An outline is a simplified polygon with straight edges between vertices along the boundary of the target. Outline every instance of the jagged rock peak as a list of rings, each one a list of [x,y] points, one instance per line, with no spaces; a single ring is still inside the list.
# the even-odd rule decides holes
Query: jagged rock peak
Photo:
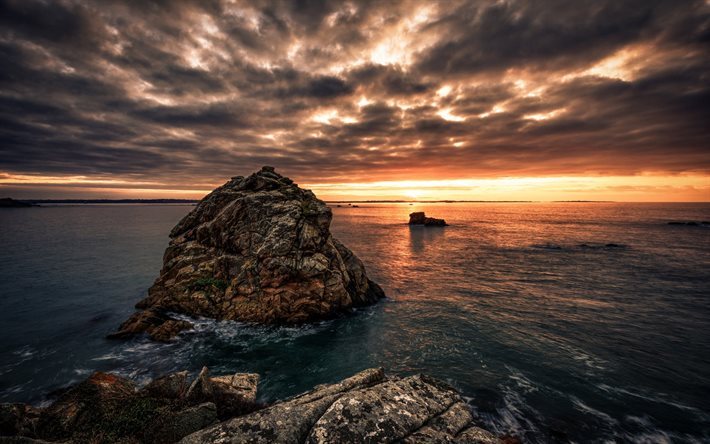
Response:
[[[332,215],[330,208],[311,191],[302,189],[288,178],[277,173],[273,167],[266,166],[248,177],[236,176],[209,194],[173,228],[160,275],[149,290],[147,298],[137,304],[137,309],[152,310],[149,323],[125,322],[115,337],[125,337],[133,333],[131,325],[149,328],[141,330],[164,339],[164,332],[180,331],[183,325],[168,317],[166,322],[173,321],[169,329],[151,323],[159,317],[154,313],[175,312],[190,315],[272,324],[298,324],[332,317],[356,307],[371,304],[384,296],[382,289],[368,277],[363,264],[349,249],[335,239],[329,231]]]

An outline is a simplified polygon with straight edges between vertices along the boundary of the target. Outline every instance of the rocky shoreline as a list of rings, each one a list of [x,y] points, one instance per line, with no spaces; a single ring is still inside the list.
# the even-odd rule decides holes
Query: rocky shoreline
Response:
[[[387,443],[497,443],[501,440],[479,427],[469,407],[454,388],[429,376],[385,376],[383,369],[369,369],[334,384],[317,386],[307,393],[268,405],[257,402],[258,374],[243,373],[212,377],[206,367],[192,380],[187,370],[163,376],[142,387],[117,375],[97,372],[81,383],[57,393],[52,404],[42,409],[23,404],[0,404],[0,442],[145,443]],[[330,234],[331,209],[310,191],[302,189],[269,166],[247,177],[237,176],[208,195],[172,229],[159,276],[133,314],[108,338],[123,339],[145,334],[153,341],[170,342],[182,331],[193,328],[191,322],[173,317],[169,313],[268,324],[300,324],[336,317],[357,307],[373,304],[385,296],[383,289],[369,278],[361,260]],[[425,217],[424,213],[412,213],[410,223],[445,227],[445,220]]]
[[[468,406],[457,391],[445,383],[424,375],[403,377],[387,376],[381,368],[368,369],[334,384],[320,385],[303,394],[268,405],[257,402],[258,375],[247,373],[210,377],[208,368],[204,368],[192,381],[186,371],[165,375],[140,388],[131,381],[116,375],[97,372],[84,381],[61,392],[51,406],[42,409],[22,404],[0,404],[0,442],[143,443],[180,443],[189,444],[225,443],[432,443],[503,443],[501,439],[480,427]]]

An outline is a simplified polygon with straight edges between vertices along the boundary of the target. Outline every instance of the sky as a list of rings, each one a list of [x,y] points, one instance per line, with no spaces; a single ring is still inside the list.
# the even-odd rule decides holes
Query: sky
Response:
[[[270,165],[324,199],[710,201],[710,1],[673,0],[477,1],[344,1],[123,0],[0,0],[0,197],[33,198],[198,198],[229,179]]]

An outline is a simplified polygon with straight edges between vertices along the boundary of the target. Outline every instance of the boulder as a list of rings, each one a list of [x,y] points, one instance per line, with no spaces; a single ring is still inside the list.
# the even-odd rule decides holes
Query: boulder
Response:
[[[382,369],[368,369],[337,384],[319,386],[307,393],[275,404],[265,409],[226,421],[197,432],[183,438],[182,444],[231,443],[342,443],[350,442],[377,443],[402,442],[406,443],[427,442],[456,443],[500,443],[498,438],[474,424],[471,412],[461,397],[453,388],[438,380],[422,375],[400,378],[394,377],[386,378]]]
[[[187,326],[177,323],[164,330],[153,323],[156,313],[173,312],[196,316],[270,324],[299,324],[333,317],[356,307],[371,304],[384,297],[382,289],[367,277],[363,264],[348,248],[334,239],[329,230],[332,216],[330,209],[310,191],[302,189],[269,166],[248,177],[235,177],[208,195],[173,228],[160,275],[148,292],[148,296],[135,306],[150,313],[136,314],[123,324],[115,337],[125,337],[144,330],[154,339],[165,340]]]
[[[259,375],[252,373],[240,373],[232,375],[210,377],[208,367],[203,367],[199,375],[190,386],[184,396],[190,403],[203,402],[210,402],[216,405],[218,416],[223,419],[243,414],[255,410],[258,406],[256,397]]]
[[[42,411],[38,422],[37,433],[38,437],[50,440],[62,439],[91,430],[98,424],[105,422],[108,428],[108,422],[104,420],[109,417],[117,423],[123,422],[123,415],[117,413],[124,411],[130,404],[133,408],[136,387],[132,382],[118,376],[97,371],[86,380],[64,392],[54,403]]]
[[[144,387],[141,391],[148,396],[158,398],[162,398],[175,400],[184,398],[187,391],[190,386],[189,379],[189,372],[184,371],[169,374],[158,378],[152,381]]]
[[[426,217],[425,212],[414,212],[409,215],[410,216],[409,225],[439,226],[448,226],[444,219],[440,219],[428,217]]]

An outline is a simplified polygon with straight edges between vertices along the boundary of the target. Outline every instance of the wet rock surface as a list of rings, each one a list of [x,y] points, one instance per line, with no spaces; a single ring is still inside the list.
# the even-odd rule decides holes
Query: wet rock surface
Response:
[[[159,342],[168,342],[183,330],[188,330],[192,328],[192,324],[187,321],[175,319],[160,310],[153,309],[149,309],[135,313],[120,325],[118,331],[109,335],[108,339],[124,339],[140,333],[146,333],[153,340]]]
[[[420,442],[435,443],[499,443],[498,438],[475,425],[470,410],[455,390],[440,381],[421,375],[402,378],[386,378],[382,369],[368,369],[336,384],[316,387],[311,392],[275,404],[265,409],[226,421],[197,432],[184,438],[182,444],[233,443],[381,443],[395,442],[414,443]]]
[[[166,320],[156,325],[153,321],[163,313],[171,312],[205,317],[271,324],[299,324],[334,317],[355,307],[371,304],[384,297],[382,289],[367,277],[363,264],[349,249],[335,239],[329,231],[332,215],[330,209],[310,191],[301,189],[289,179],[277,173],[269,166],[250,176],[234,178],[208,195],[173,228],[160,275],[148,292],[148,296],[136,305],[148,314],[136,314],[123,324],[113,337],[125,337],[144,332],[157,340],[167,340],[188,326],[165,315]]]
[[[414,212],[410,214],[409,225],[439,226],[447,226],[448,224],[442,219],[427,217],[424,212]]]

